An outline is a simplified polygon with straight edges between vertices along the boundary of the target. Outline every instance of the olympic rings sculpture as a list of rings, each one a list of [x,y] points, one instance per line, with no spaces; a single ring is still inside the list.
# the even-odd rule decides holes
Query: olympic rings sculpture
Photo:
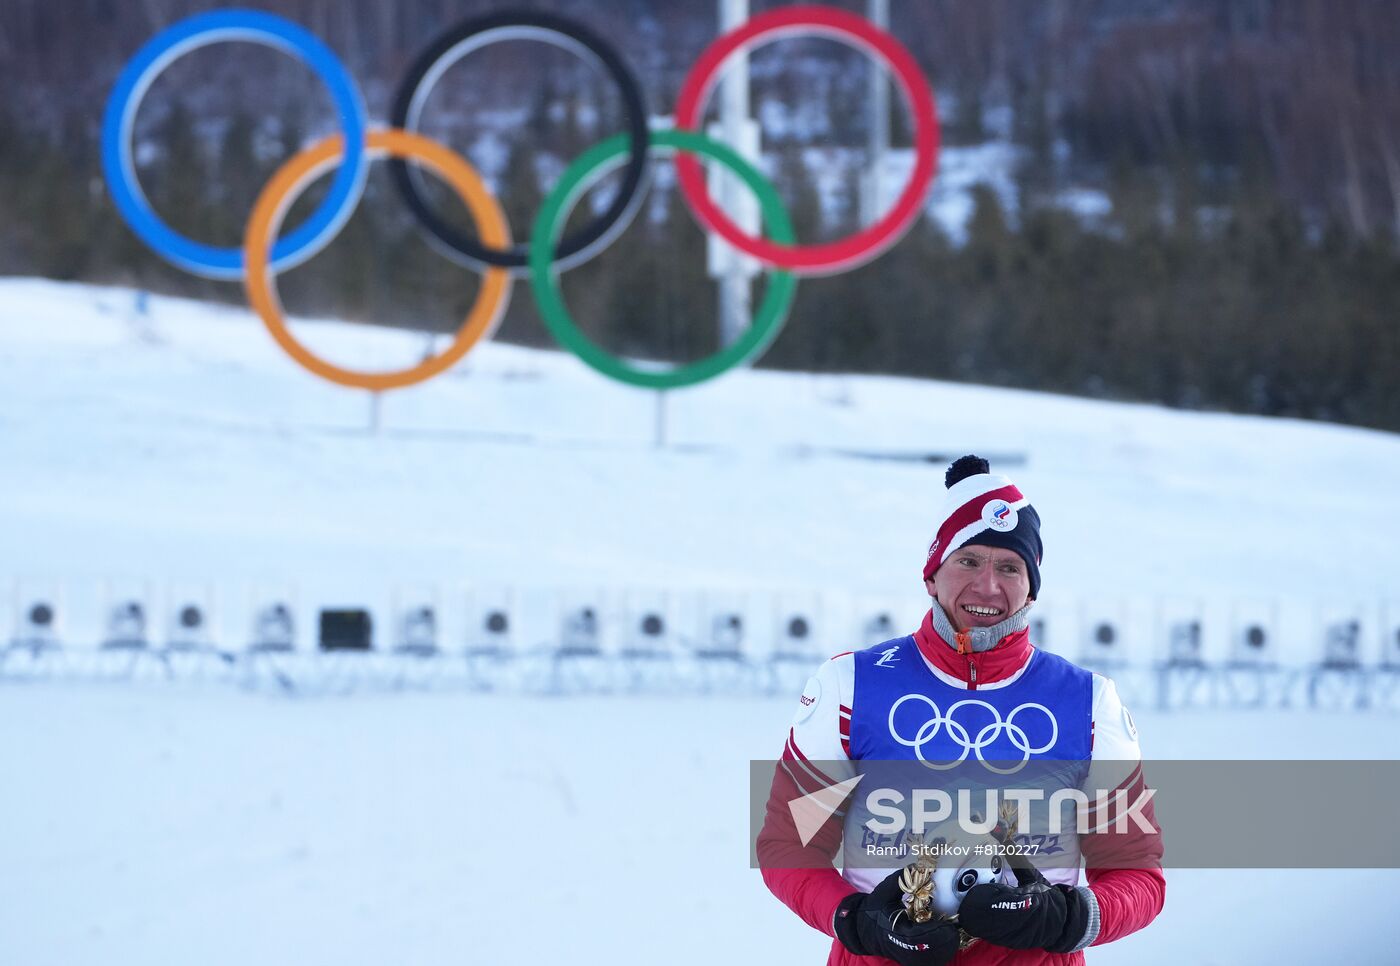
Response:
[[[697,384],[757,358],[781,331],[795,294],[796,276],[841,272],[873,259],[894,244],[916,219],[936,171],[939,140],[937,110],[928,82],[905,47],[858,15],[820,6],[794,6],[763,13],[717,39],[696,61],[681,87],[673,130],[650,130],[641,88],[619,54],[603,38],[569,18],[537,11],[500,12],[467,20],[444,33],[417,58],[397,91],[388,128],[371,128],[362,96],[340,60],[314,35],[284,18],[257,10],[231,9],[193,15],[150,39],[124,67],[108,99],[102,126],[102,169],[116,208],[133,231],[157,254],[186,271],[213,279],[243,281],[250,303],[280,347],[304,369],[340,385],[379,391],[419,384],[445,371],[495,330],[509,302],[514,275],[526,275],[542,316],[557,341],[597,372],[630,385],[663,390]],[[875,223],[841,240],[800,245],[776,188],[739,153],[701,133],[705,104],[727,62],[758,44],[794,35],[818,35],[855,45],[892,71],[914,120],[915,165],[892,209]],[[169,64],[193,50],[224,41],[246,41],[272,47],[302,60],[328,89],[342,130],[293,156],[273,175],[253,207],[240,248],[221,248],[185,237],[161,220],[139,185],[133,151],[134,119],[150,86]],[[772,270],[772,279],[745,335],[706,359],[664,370],[638,365],[599,347],[582,332],[563,302],[558,275],[600,253],[629,223],[645,192],[652,154],[673,151],[681,193],[702,227]],[[393,183],[435,249],[484,275],[476,301],[446,350],[409,368],[381,373],[347,369],[323,360],[297,341],[286,324],[275,284],[277,274],[304,263],[330,244],[360,202],[371,161],[388,157]],[[500,206],[469,161],[417,132],[430,91],[454,62],[488,44],[511,39],[539,40],[570,50],[600,66],[620,89],[627,130],[591,148],[570,165],[542,203],[528,241],[515,242]],[[758,199],[764,235],[749,236],[710,199],[697,155],[730,169]],[[425,169],[442,179],[464,201],[476,225],[476,236],[460,231],[430,208],[422,188]],[[559,237],[576,202],[598,178],[622,166],[622,184],[608,206],[576,231]],[[334,168],[329,193],[304,222],[283,232],[283,221],[294,200],[312,181]]]
[[[1031,702],[1022,703],[1010,711],[1004,720],[996,708],[988,702],[977,699],[963,699],[952,704],[945,713],[926,695],[911,693],[898,698],[889,709],[888,726],[891,737],[902,746],[912,748],[917,759],[929,767],[938,770],[948,770],[967,760],[969,753],[975,753],[978,760],[990,770],[1002,774],[1012,774],[1021,770],[1033,755],[1047,753],[1058,741],[1058,723],[1051,711],[1042,704]],[[901,735],[895,724],[895,715],[901,705],[910,700],[923,702],[929,706],[932,716],[921,725],[912,739]],[[1025,730],[1014,722],[1018,713],[1038,709],[1050,722],[1050,739],[1042,744],[1033,747]],[[1003,768],[987,760],[982,752],[1004,732],[1011,744],[1022,754],[1022,761],[1010,767]],[[943,763],[926,759],[923,747],[945,729],[950,740],[962,749],[959,758]],[[967,727],[955,720],[954,715],[964,706],[978,707],[990,712],[993,720],[978,730],[975,737],[969,734]]]

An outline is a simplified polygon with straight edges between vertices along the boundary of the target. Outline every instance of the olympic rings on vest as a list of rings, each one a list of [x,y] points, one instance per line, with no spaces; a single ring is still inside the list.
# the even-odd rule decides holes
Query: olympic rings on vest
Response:
[[[270,180],[257,201],[245,236],[244,259],[248,269],[244,284],[251,304],[280,346],[297,362],[313,373],[340,385],[378,391],[404,387],[430,379],[455,364],[498,325],[509,302],[510,278],[505,268],[488,268],[474,306],[446,351],[401,371],[381,373],[356,372],[328,363],[313,354],[294,338],[283,320],[280,302],[269,277],[268,248],[284,216],[298,194],[346,153],[341,138],[333,136],[292,157]],[[398,130],[372,131],[365,141],[371,156],[382,155],[420,160],[442,177],[465,202],[487,244],[507,247],[511,240],[504,213],[473,167],[456,153],[422,136]]]
[[[703,173],[694,158],[678,156],[676,166],[681,189],[698,221],[732,245],[768,265],[792,269],[803,274],[836,273],[869,261],[891,246],[914,221],[936,173],[939,131],[935,105],[927,82],[910,52],[890,35],[855,14],[820,6],[793,6],[762,13],[718,39],[700,55],[681,87],[675,113],[675,125],[680,130],[697,130],[703,118],[705,101],[718,81],[721,68],[729,59],[761,41],[804,34],[816,34],[853,43],[882,60],[899,81],[914,118],[916,160],[908,181],[891,210],[872,225],[842,240],[813,245],[785,245],[749,236],[709,199]]]
[[[1058,740],[1058,723],[1052,712],[1044,705],[1027,701],[1012,709],[1004,720],[995,706],[981,699],[962,699],[950,705],[945,715],[931,698],[919,693],[910,693],[899,698],[891,706],[888,717],[888,726],[891,737],[900,744],[913,749],[917,759],[934,770],[948,770],[966,761],[970,752],[988,769],[1000,774],[1012,774],[1021,770],[1033,755],[1043,754],[1051,750]],[[901,735],[895,724],[896,711],[906,702],[912,700],[928,704],[932,716],[921,725],[912,739]],[[1041,745],[1032,746],[1025,730],[1015,723],[1016,714],[1028,710],[1040,710],[1050,722],[1050,739]],[[1004,732],[1011,744],[1022,754],[1022,760],[1010,767],[1003,768],[986,759],[982,752]],[[925,758],[924,746],[946,728],[949,739],[961,748],[960,757],[943,763]],[[961,707],[979,707],[990,713],[993,720],[979,729],[975,737],[969,734],[968,728],[954,719],[955,714]]]
[[[554,242],[577,199],[607,170],[606,164],[628,150],[625,134],[604,141],[578,158],[564,173],[542,205],[533,229],[533,241],[530,251],[530,280],[541,315],[557,340],[595,370],[618,381],[644,388],[665,389],[687,386],[712,378],[753,358],[767,347],[780,331],[795,294],[796,278],[786,271],[775,272],[751,324],[742,337],[708,358],[666,371],[641,368],[601,349],[577,327],[564,305],[556,271],[552,271]],[[735,151],[697,132],[669,131],[651,132],[650,145],[693,152],[730,167],[759,199],[761,213],[770,232],[782,242],[795,240],[792,222],[774,185]]]
[[[493,14],[466,21],[451,29],[419,57],[400,86],[391,116],[391,126],[411,131],[418,129],[428,94],[447,69],[467,54],[497,41],[520,39],[543,41],[571,50],[602,67],[619,88],[628,129],[628,163],[619,188],[607,209],[561,241],[557,251],[561,269],[567,269],[588,260],[603,249],[627,225],[641,198],[647,166],[648,142],[647,115],[640,86],[617,52],[596,34],[572,20],[545,12],[526,11]],[[523,270],[528,262],[527,242],[506,250],[487,246],[460,230],[432,210],[409,166],[397,158],[389,164],[392,177],[404,200],[433,241],[454,258],[480,270],[494,265]]]
[[[698,59],[679,93],[675,130],[651,132],[640,87],[620,57],[600,36],[567,18],[542,12],[497,13],[459,23],[419,56],[396,95],[391,129],[371,131],[362,98],[344,67],[327,46],[304,29],[276,15],[237,8],[192,16],[162,31],[144,45],[122,71],[107,101],[102,132],[103,171],[118,211],[141,239],[163,258],[191,272],[212,278],[244,281],[250,302],[279,346],[308,371],[338,384],[377,391],[405,387],[432,378],[460,360],[499,324],[509,300],[513,272],[527,272],[543,319],[562,345],[600,373],[630,385],[664,389],[692,385],[754,360],[778,335],[795,295],[796,275],[835,272],[869,260],[893,244],[915,219],[937,168],[938,122],[930,88],[907,49],[859,16],[818,6],[795,6],[762,14],[716,40]],[[853,43],[879,59],[895,73],[914,117],[916,158],[912,173],[891,211],[867,228],[835,242],[799,246],[777,189],[737,152],[698,133],[706,100],[727,60],[754,44],[783,36],[813,33]],[[280,168],[256,201],[241,248],[220,248],[187,239],[160,220],[138,184],[132,140],[135,117],[150,85],[170,63],[192,50],[231,39],[257,42],[300,57],[328,87],[342,131],[299,153]],[[653,148],[673,149],[681,191],[703,227],[776,270],[745,335],[706,359],[668,369],[638,365],[604,351],[581,332],[563,303],[557,275],[599,253],[628,223],[642,201]],[[287,327],[275,285],[276,275],[313,257],[343,228],[363,194],[369,161],[388,156],[394,183],[432,243],[451,257],[485,273],[477,300],[446,351],[403,370],[364,373],[327,363],[296,340]],[[571,50],[602,66],[619,87],[628,129],[590,149],[572,163],[541,205],[530,239],[515,245],[499,205],[470,164],[447,148],[415,132],[431,90],[453,63],[482,46],[509,39],[541,40]],[[709,200],[696,154],[730,168],[759,199],[766,238],[749,237]],[[477,225],[475,236],[460,231],[428,208],[419,171],[408,160],[434,171],[463,199]],[[622,183],[605,210],[575,232],[559,237],[578,198],[603,174],[625,164]],[[280,236],[282,221],[298,193],[332,165],[337,168],[326,197],[304,223]]]
[[[155,213],[137,181],[132,149],[132,130],[136,113],[152,82],[170,63],[189,52],[221,41],[242,40],[264,44],[302,58],[328,87],[340,119],[347,149],[345,161],[332,183],[327,196],[305,223],[275,245],[272,258],[279,269],[287,269],[308,259],[328,243],[350,217],[363,191],[367,168],[363,153],[368,122],[363,100],[345,68],[325,44],[300,26],[275,15],[246,10],[225,10],[192,16],[171,26],[147,42],[124,68],[107,102],[103,123],[102,150],[104,173],[116,207],[131,228],[154,251],[188,272],[217,279],[235,280],[243,276],[244,266],[239,249],[214,247],[189,240],[165,224]]]

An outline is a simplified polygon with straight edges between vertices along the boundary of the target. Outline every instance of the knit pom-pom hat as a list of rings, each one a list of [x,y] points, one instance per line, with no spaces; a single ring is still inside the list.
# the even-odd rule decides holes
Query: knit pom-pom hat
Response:
[[[1038,514],[1029,501],[1007,477],[991,473],[988,461],[969,454],[954,461],[945,475],[946,492],[936,533],[929,548],[923,571],[924,580],[930,579],[950,554],[969,543],[1015,551],[1026,563],[1030,584],[1030,598],[1037,598],[1040,585],[1039,567],[1043,554]]]

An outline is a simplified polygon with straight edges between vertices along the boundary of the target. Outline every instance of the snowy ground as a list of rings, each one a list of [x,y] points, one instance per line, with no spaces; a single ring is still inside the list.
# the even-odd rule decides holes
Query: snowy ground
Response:
[[[1045,523],[1044,604],[1052,647],[1072,652],[1079,646],[1079,626],[1118,611],[1139,657],[1155,649],[1154,619],[1167,600],[1216,610],[1207,624],[1206,652],[1226,656],[1233,616],[1261,608],[1274,617],[1284,657],[1313,658],[1322,620],[1355,610],[1366,626],[1366,656],[1374,661],[1400,621],[1394,574],[1400,571],[1400,539],[1389,516],[1377,508],[1400,478],[1400,437],[1320,424],[1205,414],[904,379],[741,372],[671,396],[666,403],[668,448],[656,449],[654,396],[609,382],[565,354],[486,344],[446,377],[384,400],[380,433],[370,435],[367,397],[316,380],[288,361],[249,312],[153,297],[149,321],[136,320],[132,292],[0,279],[0,547],[0,585],[63,580],[72,638],[92,640],[101,582],[142,581],[161,591],[175,578],[214,583],[228,635],[246,633],[247,583],[292,587],[302,607],[343,600],[385,601],[401,586],[432,584],[448,613],[466,581],[596,588],[731,589],[827,593],[837,611],[861,594],[895,598],[905,621],[922,613],[919,573],[942,489],[942,464],[841,455],[1016,454],[1022,462],[996,461],[1031,494]],[[296,332],[338,362],[384,368],[417,359],[421,337],[345,325],[299,323]],[[849,632],[838,626],[823,644],[843,648]]]
[[[1129,657],[1143,661],[1158,645],[1152,623],[1166,599],[1195,603],[1208,618],[1207,655],[1229,653],[1232,614],[1272,614],[1282,661],[1315,659],[1323,619],[1353,611],[1365,621],[1365,657],[1374,661],[1394,620],[1400,540],[1384,504],[1400,476],[1400,439],[1387,434],[1305,423],[1199,414],[908,380],[738,373],[667,400],[667,448],[653,447],[655,399],[611,384],[562,354],[486,345],[450,376],[386,400],[376,435],[363,396],[316,382],[285,359],[249,313],[154,297],[149,320],[135,313],[133,292],[0,279],[0,635],[8,635],[24,586],[58,587],[70,641],[95,641],[105,585],[212,584],[227,646],[247,630],[249,586],[294,587],[299,607],[364,600],[386,608],[401,586],[432,585],[449,618],[467,583],[822,593],[837,613],[865,594],[898,600],[905,621],[919,613],[918,577],[941,487],[941,465],[848,455],[1016,454],[1004,467],[1032,496],[1045,521],[1044,606],[1053,647],[1073,654],[1086,621],[1109,611],[1123,617]],[[558,937],[575,963],[703,963],[821,963],[825,944],[770,897],[746,862],[746,762],[777,753],[791,701],[759,698],[558,699],[409,694],[290,701],[223,688],[0,683],[0,961],[30,964],[533,962],[547,957],[518,949],[533,936]],[[1400,875],[1339,870],[1295,873],[1171,872],[1167,911],[1151,930],[1090,957],[1100,963],[1387,961],[1400,942],[1400,921],[1382,914]],[[1285,712],[1160,715],[1137,709],[1148,755],[1159,757],[1400,757],[1394,716]],[[421,338],[332,324],[298,323],[296,331],[339,361],[391,365],[415,358]],[[850,646],[842,626],[832,625],[817,647]]]
[[[562,944],[571,963],[804,966],[824,962],[826,942],[773,899],[747,864],[747,761],[775,756],[791,710],[791,701],[723,699],[522,699],[457,695],[366,696],[320,701],[289,701],[234,692],[38,685],[0,689],[0,771],[6,778],[0,812],[0,929],[7,961],[29,966],[87,964],[503,964],[557,960],[529,945],[533,936]],[[1396,871],[1248,872],[1170,871],[1166,910],[1150,930],[1090,954],[1090,963],[1209,964],[1389,960],[1400,939],[1400,919],[1376,913],[1400,884]],[[1240,757],[1327,756],[1340,746],[1349,757],[1397,757],[1395,721],[1362,715],[1208,714],[1165,716],[1138,714],[1146,751],[1158,757],[1220,757],[1222,733]]]

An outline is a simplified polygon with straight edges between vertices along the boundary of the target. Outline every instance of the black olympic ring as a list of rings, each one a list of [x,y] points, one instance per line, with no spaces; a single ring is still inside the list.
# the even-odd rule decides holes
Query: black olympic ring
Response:
[[[391,127],[415,131],[428,92],[448,67],[475,49],[500,40],[526,39],[547,41],[596,60],[616,82],[621,93],[629,134],[629,153],[620,188],[606,210],[573,233],[563,236],[556,250],[560,270],[587,260],[624,228],[642,197],[641,187],[648,168],[648,120],[640,86],[615,50],[604,40],[582,24],[541,10],[492,14],[466,20],[449,30],[419,56],[399,87],[392,112]],[[403,159],[392,159],[389,166],[394,183],[419,224],[454,258],[482,271],[491,266],[522,270],[528,266],[529,241],[518,242],[506,249],[488,247],[473,236],[456,228],[430,209],[421,186]]]

